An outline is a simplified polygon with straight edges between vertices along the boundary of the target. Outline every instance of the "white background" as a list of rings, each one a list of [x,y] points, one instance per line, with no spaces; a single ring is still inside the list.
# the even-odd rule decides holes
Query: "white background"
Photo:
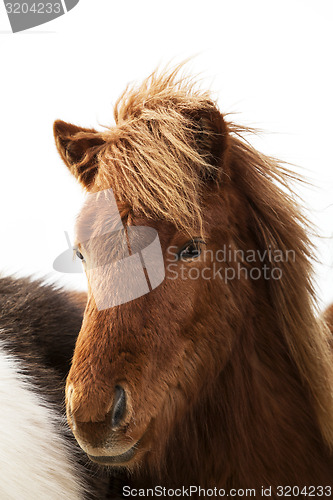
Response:
[[[0,205],[1,222],[0,267],[3,273],[32,274],[48,277],[76,288],[85,287],[85,278],[80,275],[61,275],[52,270],[53,259],[66,248],[64,230],[71,232],[83,198],[83,193],[60,160],[53,143],[52,124],[56,117],[88,127],[112,123],[112,105],[129,81],[144,79],[157,65],[171,61],[176,63],[196,54],[188,66],[190,72],[201,74],[203,88],[211,87],[223,112],[235,112],[234,121],[264,129],[267,133],[251,140],[257,149],[303,167],[297,169],[305,174],[316,187],[299,189],[309,211],[311,220],[317,224],[321,238],[316,241],[320,248],[316,270],[319,299],[323,305],[333,301],[333,176],[332,153],[333,121],[332,24],[333,10],[331,0],[282,0],[196,1],[192,0],[144,1],[81,0],[77,6],[67,14],[47,24],[22,33],[12,35],[4,6],[0,3],[0,52],[1,56],[0,129],[1,150]]]

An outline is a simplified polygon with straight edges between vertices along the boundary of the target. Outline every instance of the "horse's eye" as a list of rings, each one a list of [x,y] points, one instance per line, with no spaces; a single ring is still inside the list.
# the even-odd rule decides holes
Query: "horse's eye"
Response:
[[[77,249],[75,253],[76,253],[76,255],[79,259],[83,261],[85,260],[84,257],[81,252]]]
[[[200,239],[196,238],[186,243],[186,245],[179,250],[178,255],[178,260],[190,260],[195,259],[199,257],[201,253],[201,246],[204,242]]]

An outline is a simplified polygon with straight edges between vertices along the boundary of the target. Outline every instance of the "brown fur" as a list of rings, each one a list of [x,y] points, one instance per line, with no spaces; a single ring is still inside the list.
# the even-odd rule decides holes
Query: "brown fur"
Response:
[[[333,335],[333,305],[329,306],[331,307],[328,307],[324,314],[324,318],[327,323],[327,324],[329,328]]]
[[[144,297],[108,310],[98,312],[91,291],[67,383],[74,391],[67,399],[69,421],[76,424],[75,435],[86,451],[107,450],[106,441],[111,438],[116,455],[139,440],[135,457],[126,465],[138,485],[163,484],[168,487],[193,484],[228,488],[288,485],[333,484],[333,365],[329,331],[316,317],[310,257],[313,250],[306,234],[306,221],[290,188],[292,174],[272,159],[257,152],[240,137],[243,130],[225,120],[208,93],[199,91],[176,71],[169,74],[154,74],[138,87],[127,90],[118,102],[115,111],[115,126],[102,133],[61,122],[55,122],[55,138],[60,154],[71,171],[89,192],[112,187],[125,221],[131,225],[145,225],[157,228],[166,261],[168,248],[173,245],[180,249],[191,237],[204,237],[207,249],[216,250],[229,245],[234,249],[263,251],[269,248],[295,252],[295,261],[273,262],[282,272],[281,280],[250,280],[243,276],[229,283],[218,280],[172,280],[167,268],[164,283]],[[114,388],[120,383],[127,392],[127,412],[123,427],[113,431],[108,422]],[[91,209],[87,203],[78,218],[78,235]],[[97,235],[104,221],[101,214],[95,213],[94,225]],[[195,266],[201,268],[205,265],[201,258],[186,266],[186,274]],[[242,262],[223,262],[223,267],[238,267]],[[270,270],[274,265],[266,256],[265,263]],[[259,258],[248,267],[260,265]]]

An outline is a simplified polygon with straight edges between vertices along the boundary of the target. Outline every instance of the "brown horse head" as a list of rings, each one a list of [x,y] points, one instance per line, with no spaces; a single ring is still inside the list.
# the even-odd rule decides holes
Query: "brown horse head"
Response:
[[[54,126],[56,143],[61,156],[70,171],[90,194],[77,220],[77,253],[84,263],[89,283],[88,302],[67,381],[66,398],[68,420],[80,445],[93,460],[101,464],[135,466],[143,463],[148,456],[157,462],[176,428],[190,412],[194,421],[197,407],[208,428],[226,426],[233,412],[223,399],[228,393],[216,390],[224,371],[248,347],[247,363],[258,365],[255,344],[260,337],[260,348],[282,360],[284,350],[289,352],[286,367],[293,360],[300,378],[309,385],[322,429],[329,441],[333,427],[326,420],[332,404],[327,386],[329,367],[317,360],[327,358],[323,340],[311,332],[316,328],[309,295],[309,244],[303,229],[303,220],[292,197],[286,193],[286,174],[274,161],[259,154],[239,138],[240,129],[226,121],[208,93],[198,91],[187,79],[179,79],[176,72],[159,76],[155,73],[139,87],[127,90],[115,106],[115,125],[102,132],[57,121]],[[109,284],[112,277],[104,265],[114,255],[114,247],[109,240],[113,222],[104,207],[110,187],[116,201],[125,233],[132,226],[153,228],[158,234],[164,258],[165,277],[162,283],[145,294],[128,302],[102,309],[97,306],[95,280],[98,275],[99,290],[117,296],[117,287]],[[292,248],[294,261],[283,258],[272,260],[272,251],[285,253]],[[182,429],[188,441],[199,439],[195,427]],[[251,250],[252,260],[244,257]]]

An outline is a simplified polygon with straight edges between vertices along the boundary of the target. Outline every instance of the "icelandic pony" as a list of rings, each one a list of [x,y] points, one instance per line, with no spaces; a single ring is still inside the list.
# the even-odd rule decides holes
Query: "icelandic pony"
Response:
[[[27,278],[17,279],[3,276],[0,280],[0,401],[1,405],[0,422],[0,498],[8,500],[21,498],[41,500],[67,500],[102,499],[108,487],[100,476],[97,484],[93,477],[96,473],[87,468],[76,444],[70,437],[65,423],[63,410],[64,382],[68,372],[76,338],[76,333],[80,327],[85,303],[85,294],[66,292]]]
[[[79,444],[92,461],[116,469],[126,468],[134,485],[176,487],[195,485],[208,488],[250,488],[273,487],[272,498],[278,497],[277,486],[331,487],[333,482],[333,364],[329,333],[324,323],[317,319],[312,283],[311,245],[306,232],[306,223],[290,186],[293,175],[274,160],[258,152],[241,138],[242,129],[226,121],[208,92],[201,92],[186,78],[176,72],[154,73],[139,86],[128,88],[115,105],[115,124],[102,132],[59,121],[54,124],[55,141],[61,157],[70,171],[87,191],[107,200],[104,190],[112,188],[124,226],[150,226],[158,231],[165,264],[165,280],[143,297],[106,309],[97,308],[91,281],[100,261],[107,262],[111,252],[105,235],[112,225],[105,210],[99,211],[89,196],[77,220],[77,254],[86,269],[89,287],[88,300],[67,381],[66,398],[68,421]],[[107,289],[108,272],[102,285]]]

